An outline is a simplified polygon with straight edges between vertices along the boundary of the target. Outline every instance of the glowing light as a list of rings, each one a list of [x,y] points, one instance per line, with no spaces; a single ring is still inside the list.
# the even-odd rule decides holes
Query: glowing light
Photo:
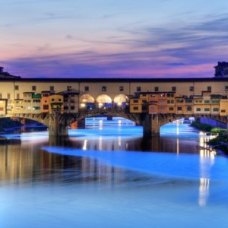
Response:
[[[87,150],[87,144],[88,140],[85,139],[83,145],[82,149],[85,150]]]
[[[99,130],[102,130],[103,128],[103,120],[99,120]]]

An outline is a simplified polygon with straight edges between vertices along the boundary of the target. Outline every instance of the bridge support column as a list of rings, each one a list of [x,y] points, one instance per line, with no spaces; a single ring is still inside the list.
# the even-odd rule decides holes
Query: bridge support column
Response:
[[[49,130],[49,136],[66,136],[68,135],[67,128],[66,124],[61,122],[59,116],[60,115],[54,114],[50,117],[49,122],[49,127],[48,125]]]
[[[156,115],[145,114],[142,118],[143,132],[143,136],[146,137],[150,137],[154,135],[159,135],[160,133],[160,124],[159,117],[160,116]]]

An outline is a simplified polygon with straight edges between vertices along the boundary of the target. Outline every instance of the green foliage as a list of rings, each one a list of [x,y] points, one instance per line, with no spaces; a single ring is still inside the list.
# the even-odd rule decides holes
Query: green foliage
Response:
[[[210,132],[212,130],[212,126],[207,124],[200,123],[199,121],[194,121],[191,125],[191,126],[203,131],[208,132]]]
[[[228,154],[228,132],[225,130],[221,130],[223,131],[220,131],[217,137],[213,139],[212,138],[209,142],[209,144],[214,146],[214,148],[221,150]]]
[[[227,130],[220,128],[212,128],[211,131],[211,133],[214,133],[219,134],[224,132]]]

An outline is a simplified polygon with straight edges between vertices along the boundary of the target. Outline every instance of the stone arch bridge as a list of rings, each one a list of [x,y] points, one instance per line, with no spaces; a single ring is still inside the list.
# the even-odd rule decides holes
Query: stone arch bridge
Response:
[[[144,136],[156,135],[160,133],[160,128],[161,126],[178,119],[192,117],[207,117],[221,122],[227,124],[227,118],[213,115],[192,115],[170,114],[151,114],[143,113],[139,114],[133,113],[127,113],[123,110],[110,110],[102,110],[84,111],[77,113],[65,113],[63,114],[58,112],[54,112],[50,114],[46,113],[36,114],[19,114],[9,115],[5,117],[28,119],[36,121],[43,124],[48,127],[50,136],[67,136],[67,131],[68,127],[72,122],[76,121],[80,121],[88,117],[102,116],[113,117],[117,116],[125,118],[134,121],[138,125],[143,126],[143,130]]]

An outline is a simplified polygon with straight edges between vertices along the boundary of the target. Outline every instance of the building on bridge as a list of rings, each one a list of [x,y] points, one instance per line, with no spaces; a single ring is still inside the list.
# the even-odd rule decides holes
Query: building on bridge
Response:
[[[193,95],[189,96],[183,95],[178,95],[174,92],[145,92],[139,93],[134,97],[130,99],[130,113],[148,113],[152,115],[157,114],[165,114],[190,115],[207,115],[228,116],[228,110],[227,112],[228,107],[227,103],[228,99],[226,95],[213,94],[209,91],[204,91],[199,95]]]
[[[215,98],[216,95],[220,96],[227,97],[228,93],[228,78],[180,79],[35,79],[9,78],[0,80],[1,84],[0,97],[1,105],[0,109],[2,114],[10,114],[23,112],[28,113],[47,113],[51,112],[51,107],[61,109],[61,112],[70,113],[76,113],[83,109],[90,110],[95,108],[106,109],[113,107],[120,108],[128,108],[130,104],[130,112],[135,113],[149,112],[148,102],[152,103],[150,107],[151,112],[156,111],[156,107],[159,103],[159,112],[180,113],[209,113],[227,115],[225,102],[222,100],[223,112],[220,112],[219,108],[221,97],[219,99]],[[164,97],[159,97],[159,101],[155,101],[162,93]]]

